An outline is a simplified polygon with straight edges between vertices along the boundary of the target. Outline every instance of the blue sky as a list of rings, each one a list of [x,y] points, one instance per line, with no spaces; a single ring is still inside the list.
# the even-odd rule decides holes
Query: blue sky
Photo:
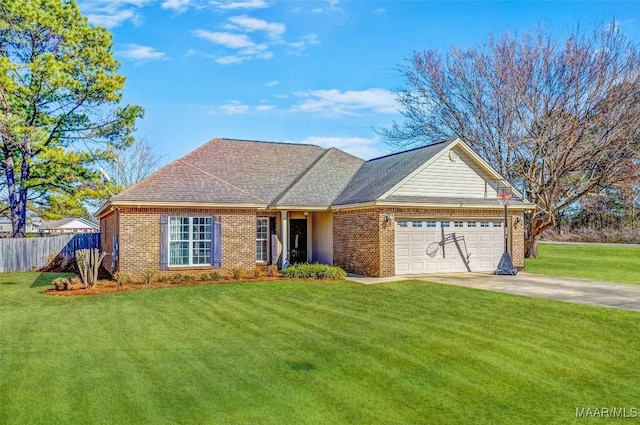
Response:
[[[397,70],[414,52],[429,49],[447,50],[453,46],[469,47],[484,41],[489,33],[524,32],[535,28],[540,23],[561,37],[577,24],[590,25],[615,20],[631,39],[640,40],[640,3],[632,1],[588,2],[373,1],[337,0],[321,1],[227,0],[79,0],[80,8],[92,23],[106,26],[112,32],[116,57],[122,62],[121,73],[127,77],[124,101],[144,106],[147,115],[138,124],[137,137],[144,137],[167,162],[178,158],[215,137],[319,144],[326,147],[334,146],[366,159],[388,153],[390,149],[374,130],[401,119],[392,90],[404,84]]]

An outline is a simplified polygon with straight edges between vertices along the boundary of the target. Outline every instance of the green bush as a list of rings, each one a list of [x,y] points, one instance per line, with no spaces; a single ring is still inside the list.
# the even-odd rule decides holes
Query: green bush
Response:
[[[216,281],[220,280],[221,278],[221,276],[219,272],[215,271],[213,272],[211,272],[210,276],[211,280]]]
[[[175,273],[174,275],[170,276],[169,281],[170,284],[174,284],[189,283],[193,282],[195,279],[194,275],[184,273]]]
[[[68,290],[70,284],[70,280],[68,278],[60,277],[62,278],[57,278],[52,281],[52,283],[57,291],[61,291]]]
[[[304,263],[302,264],[296,264],[288,267],[283,273],[285,277],[300,278],[331,279],[344,279],[346,276],[346,272],[338,266],[332,266],[316,263],[312,264]]]

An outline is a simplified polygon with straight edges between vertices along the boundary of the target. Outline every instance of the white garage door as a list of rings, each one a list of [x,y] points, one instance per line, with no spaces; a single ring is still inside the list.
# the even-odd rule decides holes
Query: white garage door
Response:
[[[470,220],[458,221],[432,220],[421,219],[409,220],[398,219],[395,224],[395,250],[396,274],[412,274],[446,272],[485,271],[492,271],[496,269],[504,249],[503,221],[474,221]]]

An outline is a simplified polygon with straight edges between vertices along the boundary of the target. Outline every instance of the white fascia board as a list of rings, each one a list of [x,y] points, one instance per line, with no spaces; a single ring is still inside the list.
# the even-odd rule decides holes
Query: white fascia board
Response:
[[[424,208],[455,209],[504,209],[504,207],[497,202],[495,205],[479,204],[451,203],[453,204],[435,203],[414,203],[410,204],[398,202],[385,202],[384,201],[376,203],[376,206],[392,207],[397,208]],[[535,208],[535,205],[531,204],[529,205],[520,205],[516,206],[512,205],[508,205],[508,210],[530,210]]]
[[[408,208],[454,209],[503,209],[504,207],[497,202],[496,205],[478,204],[450,203],[452,204],[438,203],[414,203],[392,202],[381,200],[380,201],[352,204],[336,205],[331,207],[331,210],[335,211],[340,210],[364,209],[374,207]],[[508,205],[508,210],[530,210],[535,209],[535,204],[516,205]]]
[[[319,207],[295,206],[280,205],[276,206],[269,206],[264,209],[270,210],[287,211],[316,211],[323,212],[330,211],[332,207]]]

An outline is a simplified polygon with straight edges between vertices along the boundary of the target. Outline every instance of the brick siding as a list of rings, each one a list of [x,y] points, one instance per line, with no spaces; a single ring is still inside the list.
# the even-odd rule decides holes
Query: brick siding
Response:
[[[105,216],[100,219],[100,242],[102,251],[106,254],[103,260],[103,266],[109,273],[113,274],[115,270],[113,262],[113,237],[116,231],[116,214],[115,211]]]
[[[376,209],[368,209],[364,210],[338,211],[333,215],[333,263],[349,272],[369,276],[381,276],[380,265],[380,215]]]
[[[203,273],[209,273],[215,270],[223,275],[229,274],[236,268],[242,269],[245,273],[252,273],[256,266],[255,256],[256,210],[195,209],[191,208],[119,208],[118,215],[119,243],[119,253],[118,270],[128,274],[134,278],[140,278],[143,272],[148,270],[153,271],[156,276],[169,275],[181,273],[197,276]],[[207,216],[221,216],[221,238],[222,250],[221,269],[216,269],[210,266],[170,268],[166,270],[160,270],[160,217],[163,213],[172,216]],[[107,228],[103,241],[105,251],[112,249],[109,231],[111,214],[101,219],[101,226]],[[112,259],[105,258],[105,264],[110,263]]]

